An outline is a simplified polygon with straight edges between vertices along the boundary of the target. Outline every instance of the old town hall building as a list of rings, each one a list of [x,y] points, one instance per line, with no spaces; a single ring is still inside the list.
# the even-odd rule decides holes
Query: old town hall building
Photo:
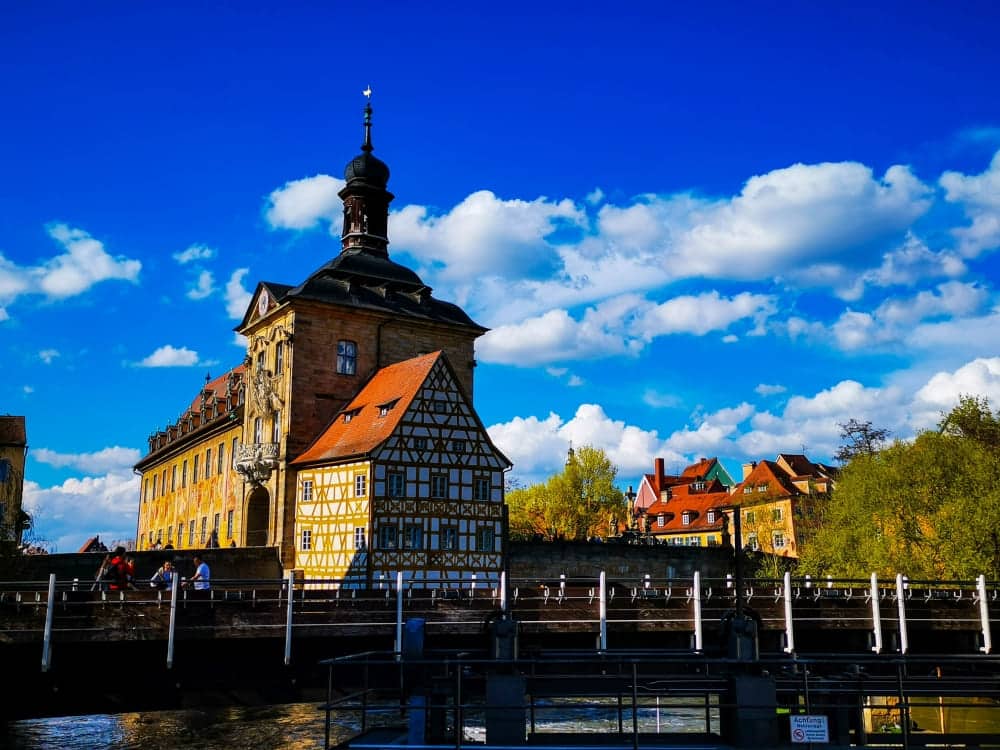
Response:
[[[430,584],[471,572],[494,574],[501,568],[504,473],[511,465],[490,440],[473,407],[474,341],[486,331],[456,305],[436,299],[415,272],[392,261],[388,254],[389,168],[372,154],[370,104],[366,107],[363,152],[346,165],[341,252],[297,285],[260,281],[237,331],[248,339],[245,363],[206,384],[177,422],[149,437],[149,452],[135,467],[142,476],[137,536],[139,548],[276,545],[285,568],[299,569],[306,578],[338,578],[370,584],[395,571]]]

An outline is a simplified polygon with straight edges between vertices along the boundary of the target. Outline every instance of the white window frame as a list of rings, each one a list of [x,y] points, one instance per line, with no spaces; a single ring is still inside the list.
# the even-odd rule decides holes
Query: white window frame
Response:
[[[431,474],[430,478],[431,482],[430,497],[433,499],[447,499],[449,492],[449,483],[447,474]]]
[[[361,551],[366,549],[366,531],[365,527],[355,527],[354,534],[354,546],[355,550]]]
[[[313,480],[303,480],[302,487],[302,502],[312,502],[313,498]]]
[[[301,530],[300,547],[301,551],[312,551],[312,530],[308,528],[304,528]]]
[[[339,340],[337,345],[336,362],[336,374],[345,375],[351,376],[356,375],[357,369],[357,343],[350,340]]]
[[[367,494],[367,474],[356,474],[355,479],[355,497],[365,497]]]
[[[473,499],[483,501],[491,499],[491,481],[489,477],[475,477],[473,480]]]
[[[787,545],[787,541],[783,530],[776,530],[772,532],[772,545],[773,549],[785,549]]]

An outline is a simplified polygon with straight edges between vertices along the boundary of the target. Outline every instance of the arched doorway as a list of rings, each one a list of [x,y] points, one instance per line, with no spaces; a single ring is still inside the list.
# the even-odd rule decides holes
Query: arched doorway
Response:
[[[270,497],[266,487],[258,486],[253,489],[248,498],[245,519],[245,533],[244,537],[246,546],[266,546],[268,541]]]

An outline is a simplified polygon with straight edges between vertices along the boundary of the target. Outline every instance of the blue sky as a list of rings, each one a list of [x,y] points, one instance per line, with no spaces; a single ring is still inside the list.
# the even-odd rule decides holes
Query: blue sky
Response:
[[[1000,406],[998,263],[1000,240],[1000,54],[996,40],[1000,13],[992,3],[632,3],[551,3],[530,7],[460,3],[242,4],[26,3],[5,10],[0,39],[0,413],[25,414],[30,438],[25,504],[37,517],[36,537],[56,551],[72,551],[93,533],[112,540],[134,536],[137,483],[131,470],[152,431],[176,419],[204,381],[242,360],[234,327],[257,280],[296,283],[339,251],[339,180],[361,143],[362,89],[373,87],[375,153],[392,169],[391,255],[492,330],[477,346],[476,407],[523,483],[558,469],[570,442],[604,447],[620,467],[621,485],[634,484],[659,455],[674,469],[702,456],[719,456],[734,475],[742,462],[797,451],[828,461],[848,418],[868,419],[904,438],[933,425],[962,392],[985,395]]]

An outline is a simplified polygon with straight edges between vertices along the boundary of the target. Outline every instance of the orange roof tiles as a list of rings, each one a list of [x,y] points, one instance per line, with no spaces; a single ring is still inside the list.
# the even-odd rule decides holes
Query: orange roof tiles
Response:
[[[721,509],[731,503],[731,497],[727,491],[717,492],[693,493],[679,497],[675,496],[666,501],[659,500],[648,508],[647,515],[650,520],[650,532],[654,534],[693,533],[721,530],[724,525],[724,515]],[[717,511],[713,523],[707,520],[709,510]],[[683,523],[683,516],[686,511],[691,515],[688,525]],[[658,516],[663,513],[665,522],[662,526],[657,524]]]
[[[206,384],[192,402],[189,408],[192,413],[201,411],[202,395],[206,391],[210,392],[210,398],[213,396],[220,400],[225,398],[229,379],[231,375],[242,375],[246,368],[244,364],[240,364],[222,375],[217,377]]]
[[[335,460],[369,453],[390,436],[442,354],[439,351],[391,365],[379,370],[306,451],[294,460],[293,465],[327,460]],[[397,402],[384,416],[380,415],[379,406]],[[348,413],[353,414],[348,422],[343,416]]]

